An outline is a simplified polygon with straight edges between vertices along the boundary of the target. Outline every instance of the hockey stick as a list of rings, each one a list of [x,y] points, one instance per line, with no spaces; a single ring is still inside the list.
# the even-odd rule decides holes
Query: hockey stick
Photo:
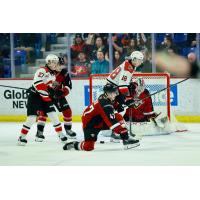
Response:
[[[191,78],[189,77],[187,78],[182,80],[174,84],[170,85],[169,86],[158,91],[153,93],[146,97],[140,100],[143,100],[154,95],[159,93],[163,91],[173,87]]]
[[[191,78],[189,77],[185,79],[178,82],[167,87],[153,93],[147,96],[142,99],[134,100],[137,101],[142,101],[146,99],[159,93],[173,87]],[[134,104],[135,103],[131,104],[134,105]]]
[[[133,136],[132,131],[132,109],[129,109],[129,131],[131,136]]]
[[[17,89],[28,90],[27,88],[24,88],[12,86],[0,85],[0,87],[4,87]]]

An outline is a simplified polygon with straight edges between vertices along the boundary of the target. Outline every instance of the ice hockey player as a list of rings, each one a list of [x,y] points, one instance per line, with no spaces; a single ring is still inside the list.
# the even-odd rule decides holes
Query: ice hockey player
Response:
[[[120,65],[107,77],[107,81],[117,86],[119,90],[119,94],[116,98],[116,102],[117,100],[121,105],[126,104],[125,101],[126,97],[129,96],[130,96],[129,88],[128,87],[131,82],[131,80],[135,71],[143,62],[144,57],[142,53],[139,51],[133,51],[129,57]],[[128,101],[129,104],[131,104],[134,102]]]
[[[182,132],[187,131],[187,128],[183,125],[177,122],[177,121],[175,117],[171,112],[170,118],[171,116],[171,120],[169,121],[167,114],[154,110],[152,99],[148,90],[145,85],[144,79],[141,77],[137,77],[139,78],[133,78],[129,88],[131,95],[132,96],[128,98],[132,98],[135,102],[132,106],[127,108],[124,117],[125,121],[129,123],[128,124],[129,128],[131,124],[130,132],[136,135],[139,133],[139,134],[146,135],[164,135],[169,134],[173,132]]]
[[[43,112],[47,113],[48,116],[53,124],[53,125],[58,136],[62,142],[66,142],[67,141],[67,137],[63,134],[61,124],[56,113],[55,106],[54,108],[52,100],[50,97],[48,91],[48,87],[51,87],[56,78],[54,70],[55,70],[58,64],[59,60],[57,56],[52,54],[49,54],[46,58],[46,65],[42,67],[39,68],[36,72],[34,76],[33,83],[30,89],[29,90],[29,94],[27,102],[27,119],[23,126],[21,130],[21,133],[18,140],[18,144],[21,145],[26,145],[27,141],[26,137],[32,125],[36,122],[36,118],[39,110],[43,111]]]
[[[137,146],[139,146],[139,140],[136,140],[129,136],[128,131],[126,127],[122,116],[114,110],[113,103],[115,99],[118,94],[118,87],[112,84],[108,83],[104,86],[103,91],[105,92],[101,95],[100,95],[97,101],[92,103],[91,105],[86,108],[82,116],[82,121],[84,136],[84,141],[80,142],[69,142],[64,145],[63,149],[66,150],[73,148],[76,150],[82,150],[89,151],[94,150],[95,143],[97,139],[98,135],[101,130],[110,129],[115,131],[115,133],[119,134],[123,142],[124,148],[126,149],[133,148]]]
[[[116,98],[116,102],[120,103],[119,104],[118,107],[118,111],[120,112],[124,111],[124,107],[131,106],[135,103],[134,102],[133,99],[129,99],[126,103],[126,97],[129,96],[130,96],[129,86],[131,82],[133,75],[137,68],[138,68],[142,65],[144,57],[144,55],[139,51],[133,51],[129,57],[127,57],[125,61],[120,65],[107,77],[107,81],[117,86],[119,91],[119,95]],[[111,141],[117,139],[116,141],[118,141],[119,137],[112,133],[111,137]]]
[[[66,99],[66,97],[70,92],[72,88],[72,84],[71,79],[67,70],[65,66],[64,65],[64,61],[63,57],[59,57],[59,61],[58,65],[56,69],[56,80],[52,83],[52,87],[49,87],[48,90],[49,93],[54,105],[55,105],[59,112],[62,112],[63,116],[64,123],[64,127],[67,135],[69,138],[73,138],[77,137],[75,132],[71,130],[72,126],[72,111]],[[37,126],[37,130],[36,137],[35,141],[40,142],[42,142],[45,138],[45,136],[43,135],[45,123],[47,119],[47,114],[40,110],[39,114]]]
[[[161,121],[159,115],[162,113],[156,113],[154,110],[154,109],[151,97],[149,92],[145,85],[144,79],[141,77],[131,79],[133,80],[129,86],[130,96],[129,98],[133,99],[135,103],[130,107],[127,110],[126,108],[126,112],[124,116],[125,121],[130,121],[130,117],[131,118],[131,122],[149,122],[151,119],[155,124],[155,125],[161,128],[164,128],[164,123]]]
[[[164,128],[167,117],[160,116],[161,113],[157,114],[154,110],[154,109],[151,97],[149,92],[145,85],[144,80],[142,77],[132,78],[130,85],[128,86],[129,88],[130,96],[126,97],[126,102],[130,100],[134,102],[130,107],[126,106],[122,109],[124,109],[123,111],[120,106],[118,110],[118,104],[115,104],[115,109],[117,109],[122,115],[127,124],[127,126],[130,130],[128,131],[138,139],[138,135],[135,133],[139,130],[138,126],[140,125],[144,127],[144,122],[152,122],[151,125],[151,129],[150,131],[150,126],[148,123],[149,131],[147,128],[146,133],[143,133],[143,135],[148,135],[152,134],[151,131],[161,133],[161,131],[154,128],[156,126],[160,128]],[[102,135],[107,136],[111,136],[110,141],[115,143],[119,143],[119,137],[113,131],[109,133],[108,131],[106,132],[102,132]]]

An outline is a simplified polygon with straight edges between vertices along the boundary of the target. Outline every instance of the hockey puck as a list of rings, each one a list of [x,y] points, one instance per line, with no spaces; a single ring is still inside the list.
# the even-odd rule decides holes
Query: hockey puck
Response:
[[[100,141],[101,144],[104,144],[106,142],[104,141]]]

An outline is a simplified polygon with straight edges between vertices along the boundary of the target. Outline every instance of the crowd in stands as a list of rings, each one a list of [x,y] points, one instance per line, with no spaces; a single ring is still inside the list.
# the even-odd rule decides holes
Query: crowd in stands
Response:
[[[152,34],[144,33],[113,33],[111,37],[111,42],[113,55],[109,57],[109,34],[103,33],[77,33],[75,34],[70,34],[71,44],[70,43],[71,57],[71,73],[72,77],[87,77],[91,74],[100,73],[109,73],[109,70],[114,69],[118,66],[135,50],[140,51],[144,54],[144,61],[143,65],[139,70],[142,72],[152,72]],[[57,37],[66,37],[66,34],[58,33],[60,34],[53,33],[49,33],[44,36],[46,36],[45,45],[42,41],[42,34],[36,33],[14,33],[14,46],[15,66],[22,65],[34,65],[36,59],[43,58],[43,52],[51,50],[51,45],[57,43]],[[185,57],[189,60],[197,60],[196,35],[195,33],[154,33],[155,43],[155,49],[165,51],[170,54],[176,53]],[[10,73],[6,72],[6,66],[10,66],[10,34],[0,34],[0,77],[9,77]],[[68,64],[68,57],[66,53],[65,57],[66,67]],[[110,58],[113,58],[111,67],[110,65]]]

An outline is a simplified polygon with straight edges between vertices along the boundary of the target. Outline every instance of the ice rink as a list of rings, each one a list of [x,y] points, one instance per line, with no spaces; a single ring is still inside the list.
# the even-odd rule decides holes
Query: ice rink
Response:
[[[163,165],[167,166],[182,165],[187,166],[196,165],[200,165],[200,124],[184,124],[190,131],[181,133],[173,133],[169,135],[161,136],[146,136],[142,138],[140,147],[128,150],[123,150],[123,145],[121,144],[110,143],[108,138],[99,138],[106,141],[104,144],[96,143],[95,150],[91,152],[77,151],[73,150],[67,151],[63,151],[62,148],[63,144],[60,143],[57,136],[49,122],[45,128],[45,132],[46,140],[42,143],[38,143],[34,141],[36,126],[34,125],[31,129],[27,138],[28,142],[27,146],[17,146],[17,140],[23,123],[0,123],[0,165],[3,166],[46,166],[91,166],[136,166],[140,165],[149,166],[159,166]],[[83,136],[80,123],[73,123],[73,130],[78,133],[78,139],[80,140]]]

